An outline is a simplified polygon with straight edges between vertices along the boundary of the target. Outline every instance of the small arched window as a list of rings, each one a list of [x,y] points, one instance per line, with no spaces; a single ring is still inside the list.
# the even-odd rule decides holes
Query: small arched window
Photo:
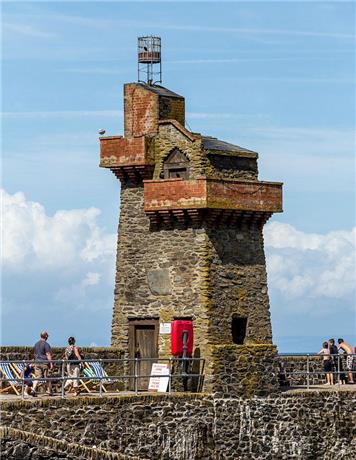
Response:
[[[176,178],[189,179],[189,164],[190,164],[189,160],[184,153],[179,150],[180,149],[175,148],[168,156],[164,162],[163,167],[164,179]]]

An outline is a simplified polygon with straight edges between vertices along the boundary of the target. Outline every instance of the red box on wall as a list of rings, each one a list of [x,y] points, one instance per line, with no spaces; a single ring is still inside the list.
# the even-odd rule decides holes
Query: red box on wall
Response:
[[[183,334],[186,330],[188,334],[187,341],[187,356],[192,356],[193,348],[193,325],[192,321],[188,320],[172,320],[171,337],[171,349],[172,355],[177,356],[183,356]]]

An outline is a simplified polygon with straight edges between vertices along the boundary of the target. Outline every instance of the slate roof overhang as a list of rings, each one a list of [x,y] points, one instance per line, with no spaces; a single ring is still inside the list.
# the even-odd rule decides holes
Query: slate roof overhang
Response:
[[[258,159],[258,153],[230,143],[223,141],[213,137],[206,136],[202,136],[202,144],[203,150],[206,150],[208,154],[214,154],[230,156],[239,156]]]
[[[158,85],[150,85],[142,83],[136,83],[136,85],[141,86],[141,87],[154,93],[161,96],[171,97],[180,99],[184,99],[184,97],[162,86]]]

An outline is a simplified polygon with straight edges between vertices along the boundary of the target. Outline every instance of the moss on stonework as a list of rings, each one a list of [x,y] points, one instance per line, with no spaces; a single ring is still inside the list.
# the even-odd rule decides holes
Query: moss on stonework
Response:
[[[259,381],[258,377],[254,374],[248,374],[242,381],[243,391],[244,395],[248,398],[250,398],[256,393],[256,389],[257,389],[259,385]]]

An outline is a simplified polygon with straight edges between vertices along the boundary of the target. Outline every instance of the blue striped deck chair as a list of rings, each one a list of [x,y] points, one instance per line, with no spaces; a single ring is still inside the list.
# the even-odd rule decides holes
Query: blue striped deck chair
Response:
[[[85,366],[84,373],[91,377],[101,378],[103,392],[107,392],[107,389],[105,388],[105,384],[109,384],[114,383],[114,380],[110,379],[104,368],[102,366],[100,362],[96,361],[86,361]],[[96,380],[97,386],[100,386],[100,379]]]
[[[13,391],[16,395],[20,395],[19,386],[20,382],[15,379],[17,378],[12,369],[10,363],[6,362],[0,362],[0,374],[10,386],[4,386],[6,387],[0,389],[0,393],[6,393],[10,391]]]

